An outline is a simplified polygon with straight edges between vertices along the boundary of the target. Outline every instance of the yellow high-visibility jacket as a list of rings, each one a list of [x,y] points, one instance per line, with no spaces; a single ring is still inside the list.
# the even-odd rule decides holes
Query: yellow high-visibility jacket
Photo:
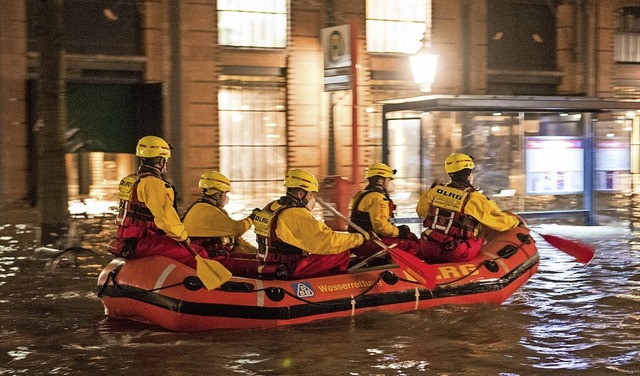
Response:
[[[372,192],[360,191],[352,199],[350,204],[352,211],[355,210],[368,213],[371,223],[372,230],[377,234],[383,237],[389,237],[391,238],[398,237],[399,233],[398,227],[391,223],[392,203],[382,192]],[[353,205],[361,195],[367,193],[366,194],[355,209]]]
[[[322,255],[337,254],[349,249],[357,247],[364,242],[364,237],[360,234],[335,231],[328,227],[325,223],[314,218],[312,214],[308,209],[301,207],[295,207],[283,210],[278,216],[277,219],[275,234],[281,241],[301,249],[309,253]],[[276,200],[270,204],[270,210],[274,211],[281,206]]]
[[[175,194],[173,188],[166,182],[154,176],[141,177],[137,187],[137,196],[139,200],[144,203],[154,216],[154,222],[158,228],[164,231],[166,235],[171,237],[178,241],[185,241],[188,237],[187,232],[174,207]]]
[[[234,252],[245,253],[256,253],[258,249],[240,237],[252,226],[253,222],[249,217],[239,220],[235,220],[229,216],[225,210],[205,202],[197,202],[188,209],[183,218],[183,222],[187,231],[192,238],[217,238],[226,239],[225,243],[229,242],[235,244],[233,248]]]
[[[191,207],[183,218],[183,222],[186,229],[190,236],[195,237],[238,237],[245,233],[253,224],[252,220],[248,217],[240,220],[235,220],[229,216],[227,212],[220,208],[204,202],[198,202]]]

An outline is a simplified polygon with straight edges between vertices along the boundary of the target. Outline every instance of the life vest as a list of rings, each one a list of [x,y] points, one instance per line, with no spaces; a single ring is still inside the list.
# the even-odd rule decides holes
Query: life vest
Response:
[[[236,237],[198,237],[190,236],[191,242],[199,245],[206,249],[210,256],[220,255],[224,255],[232,252],[234,247],[239,244],[239,239]],[[186,217],[187,213],[192,209],[195,204],[200,203],[204,203],[218,208],[216,205],[205,197],[201,197],[193,203],[185,212],[181,219],[182,220]]]
[[[299,204],[285,197],[283,201],[282,197],[278,202],[285,202],[281,206],[274,210],[271,209],[273,202],[264,207],[261,211],[257,212],[254,221],[254,229],[258,246],[257,259],[266,264],[283,264],[290,265],[300,260],[309,254],[305,251],[282,241],[276,234],[276,226],[279,215],[285,210],[295,207],[300,207]]]
[[[476,230],[479,222],[473,217],[464,213],[464,208],[467,203],[471,193],[475,189],[471,187],[462,189],[441,185],[437,185],[431,189],[435,189],[435,195],[423,224],[425,228],[425,234],[432,240],[449,248],[453,249],[460,243],[472,238],[476,238]]]
[[[371,217],[369,213],[365,211],[361,211],[357,209],[360,203],[364,198],[367,195],[371,193],[376,192],[384,194],[385,198],[389,203],[389,212],[388,214],[390,218],[394,218],[395,209],[395,205],[387,193],[380,189],[374,188],[372,189],[367,189],[356,194],[352,208],[350,218],[351,221],[366,231],[373,232]],[[349,225],[348,232],[359,233],[359,231]]]

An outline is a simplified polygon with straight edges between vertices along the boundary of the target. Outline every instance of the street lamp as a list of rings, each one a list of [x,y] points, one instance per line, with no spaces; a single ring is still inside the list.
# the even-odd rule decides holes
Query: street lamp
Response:
[[[413,55],[409,56],[409,59],[414,80],[420,87],[420,91],[425,92],[431,92],[431,86],[434,82],[439,56],[430,48],[430,41],[427,35],[427,30],[423,35],[421,48]]]

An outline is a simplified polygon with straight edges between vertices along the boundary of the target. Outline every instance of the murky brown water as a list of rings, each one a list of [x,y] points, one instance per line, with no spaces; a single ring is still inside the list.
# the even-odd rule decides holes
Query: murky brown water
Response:
[[[96,245],[97,254],[79,254],[76,268],[63,261],[53,273],[45,267],[52,255],[37,251],[36,232],[32,213],[15,211],[0,218],[0,375],[393,375],[621,375],[640,374],[640,234],[628,224],[607,227],[535,226],[539,232],[575,237],[598,246],[598,254],[590,266],[583,267],[537,238],[541,254],[540,271],[505,304],[442,308],[403,314],[377,312],[355,317],[271,330],[223,331],[192,333],[172,333],[150,326],[105,318],[101,304],[97,297],[96,279],[101,267],[111,259],[103,252],[110,229],[101,227],[101,219],[79,220],[82,246]]]

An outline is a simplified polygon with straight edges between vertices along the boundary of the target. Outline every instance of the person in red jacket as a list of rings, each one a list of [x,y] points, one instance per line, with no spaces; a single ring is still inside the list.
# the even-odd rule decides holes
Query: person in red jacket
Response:
[[[422,194],[417,205],[416,212],[423,221],[424,230],[420,243],[420,253],[419,257],[430,263],[453,262],[467,261],[476,256],[479,252],[483,244],[483,239],[479,234],[481,225],[495,231],[505,231],[517,227],[521,221],[515,214],[500,210],[496,203],[477,191],[473,185],[475,163],[470,156],[460,153],[453,153],[445,159],[445,170],[452,180],[447,184],[440,184],[436,183],[426,192]]]
[[[196,269],[195,257],[186,247],[190,247],[203,258],[208,258],[207,251],[195,244],[189,245],[189,238],[176,210],[174,187],[162,177],[167,167],[167,161],[171,155],[171,147],[166,141],[159,137],[153,136],[145,136],[139,140],[136,149],[136,154],[140,159],[140,166],[138,171],[123,178],[118,186],[119,210],[116,220],[118,226],[116,236],[109,246],[109,251],[115,255],[126,258],[140,258],[153,255],[164,255]]]

